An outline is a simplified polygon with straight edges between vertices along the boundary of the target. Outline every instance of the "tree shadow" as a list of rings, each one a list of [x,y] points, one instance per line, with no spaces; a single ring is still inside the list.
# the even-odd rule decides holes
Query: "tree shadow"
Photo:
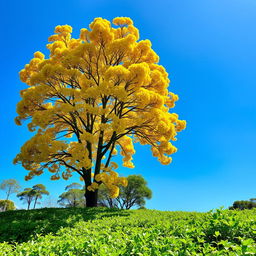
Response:
[[[26,242],[36,237],[37,234],[44,235],[51,233],[55,234],[58,230],[64,227],[73,227],[76,222],[81,221],[89,221],[109,217],[111,218],[119,216],[128,216],[131,214],[126,210],[104,208],[102,207],[98,207],[96,208],[48,208],[29,210],[21,210],[1,212],[0,215],[0,243],[3,242],[16,243]]]

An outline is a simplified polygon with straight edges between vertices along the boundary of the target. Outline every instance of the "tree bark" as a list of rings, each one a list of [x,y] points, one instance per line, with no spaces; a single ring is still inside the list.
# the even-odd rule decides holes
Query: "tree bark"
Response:
[[[34,210],[37,202],[38,197],[36,196],[34,204]]]
[[[10,187],[7,193],[7,198],[5,199],[8,200],[10,193]],[[6,211],[7,207],[7,202],[6,200],[6,204],[4,206],[4,211]]]
[[[11,188],[9,188],[7,193],[7,197],[6,200],[8,200],[10,195]]]
[[[90,191],[86,189],[85,195],[86,203],[86,207],[97,207],[98,194],[98,190],[94,191]]]

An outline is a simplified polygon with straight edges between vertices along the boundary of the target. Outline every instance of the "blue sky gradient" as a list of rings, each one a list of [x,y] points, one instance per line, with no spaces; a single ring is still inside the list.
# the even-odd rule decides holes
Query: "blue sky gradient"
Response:
[[[14,178],[20,181],[23,188],[39,183],[45,184],[51,194],[52,201],[63,192],[65,186],[74,181],[79,181],[77,176],[69,181],[49,181],[50,175],[46,173],[27,182],[23,181],[27,171],[18,165],[14,166],[12,161],[22,145],[32,135],[25,126],[15,126],[16,104],[20,100],[19,91],[27,86],[19,80],[18,73],[33,56],[34,51],[40,50],[47,55],[48,51],[45,46],[56,25],[70,24],[73,28],[73,36],[78,37],[80,29],[88,27],[95,17],[101,17],[111,20],[115,17],[122,16],[131,17],[140,32],[141,39],[150,39],[154,49],[160,57],[160,64],[165,67],[171,80],[170,90],[181,97],[173,111],[179,114],[180,118],[187,120],[187,129],[178,135],[178,140],[175,144],[179,150],[173,157],[173,163],[168,166],[161,165],[151,154],[149,147],[136,145],[136,154],[134,158],[135,169],[120,168],[119,172],[124,175],[135,174],[143,174],[153,192],[153,198],[146,204],[149,209],[196,211],[205,211],[222,206],[228,207],[236,200],[245,200],[256,196],[255,182],[256,176],[256,159],[255,155],[256,135],[256,24],[256,2],[252,0],[176,0],[107,1],[103,0],[87,1],[83,0],[65,1],[18,1],[2,1],[0,5],[2,11],[1,20],[2,37],[0,41],[2,99],[0,105],[1,127],[0,168],[0,183],[3,179]],[[13,194],[12,198],[19,207],[25,207]],[[4,192],[0,190],[0,198],[5,198]]]

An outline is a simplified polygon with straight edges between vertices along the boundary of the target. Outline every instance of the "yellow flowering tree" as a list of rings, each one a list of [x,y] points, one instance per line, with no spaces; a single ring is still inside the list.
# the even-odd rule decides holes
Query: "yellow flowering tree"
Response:
[[[47,45],[50,52],[48,59],[40,52],[34,52],[34,58],[20,72],[20,79],[30,87],[21,91],[22,100],[17,104],[17,113],[16,122],[19,126],[26,119],[29,130],[34,132],[34,136],[23,145],[14,162],[22,164],[29,172],[25,179],[30,179],[36,175],[41,175],[47,168],[52,174],[51,179],[56,180],[60,178],[67,179],[74,173],[78,173],[85,184],[86,189],[85,194],[87,207],[97,206],[97,192],[100,184],[104,183],[108,189],[111,197],[116,198],[119,193],[119,185],[127,186],[127,178],[119,177],[115,169],[119,166],[111,160],[112,156],[121,153],[124,167],[133,168],[132,157],[135,152],[133,142],[151,145],[152,154],[163,164],[168,164],[172,161],[170,155],[178,151],[170,142],[176,140],[175,135],[180,131],[185,128],[186,122],[178,119],[178,115],[170,112],[179,97],[173,93],[168,91],[169,80],[168,75],[163,66],[159,65],[159,57],[152,49],[150,40],[139,40],[139,33],[130,18],[118,17],[113,20],[113,26],[107,19],[97,18],[90,24],[89,29],[81,28],[80,37],[76,39],[71,37],[72,27],[68,25],[57,26]]]

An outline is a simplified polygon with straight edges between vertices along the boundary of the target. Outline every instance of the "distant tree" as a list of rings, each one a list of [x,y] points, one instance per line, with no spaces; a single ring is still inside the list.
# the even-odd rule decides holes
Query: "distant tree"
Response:
[[[3,211],[11,210],[15,210],[16,208],[13,201],[9,200],[0,200],[0,212]]]
[[[256,207],[256,203],[251,201],[242,200],[240,201],[235,201],[231,207],[228,208],[232,210],[234,209],[238,209],[242,210],[247,209],[251,209]]]
[[[30,208],[31,203],[36,196],[36,191],[31,188],[25,188],[24,191],[20,192],[17,196],[20,200],[28,204],[27,210],[31,209]]]
[[[152,195],[152,191],[147,187],[147,183],[145,179],[140,175],[130,175],[126,178],[128,179],[128,183],[127,187],[121,187],[119,195],[117,198],[112,198],[110,197],[106,187],[103,185],[100,186],[99,193],[99,205],[100,205],[112,208],[129,209],[134,206],[136,206],[140,208],[145,206],[145,199],[151,199]]]
[[[3,180],[0,184],[0,189],[6,191],[6,196],[7,194],[6,200],[8,200],[10,195],[14,193],[18,193],[20,189],[20,186],[18,181],[14,179],[6,179],[8,180]]]
[[[63,206],[68,207],[83,207],[85,206],[85,202],[84,193],[85,193],[83,189],[80,188],[83,186],[78,183],[73,183],[65,187],[66,192],[62,193],[59,197],[58,203]]]
[[[38,199],[41,199],[43,195],[49,195],[49,193],[46,189],[46,187],[42,184],[36,184],[38,185],[34,185],[32,188],[35,193],[34,208],[34,210],[37,203]]]

